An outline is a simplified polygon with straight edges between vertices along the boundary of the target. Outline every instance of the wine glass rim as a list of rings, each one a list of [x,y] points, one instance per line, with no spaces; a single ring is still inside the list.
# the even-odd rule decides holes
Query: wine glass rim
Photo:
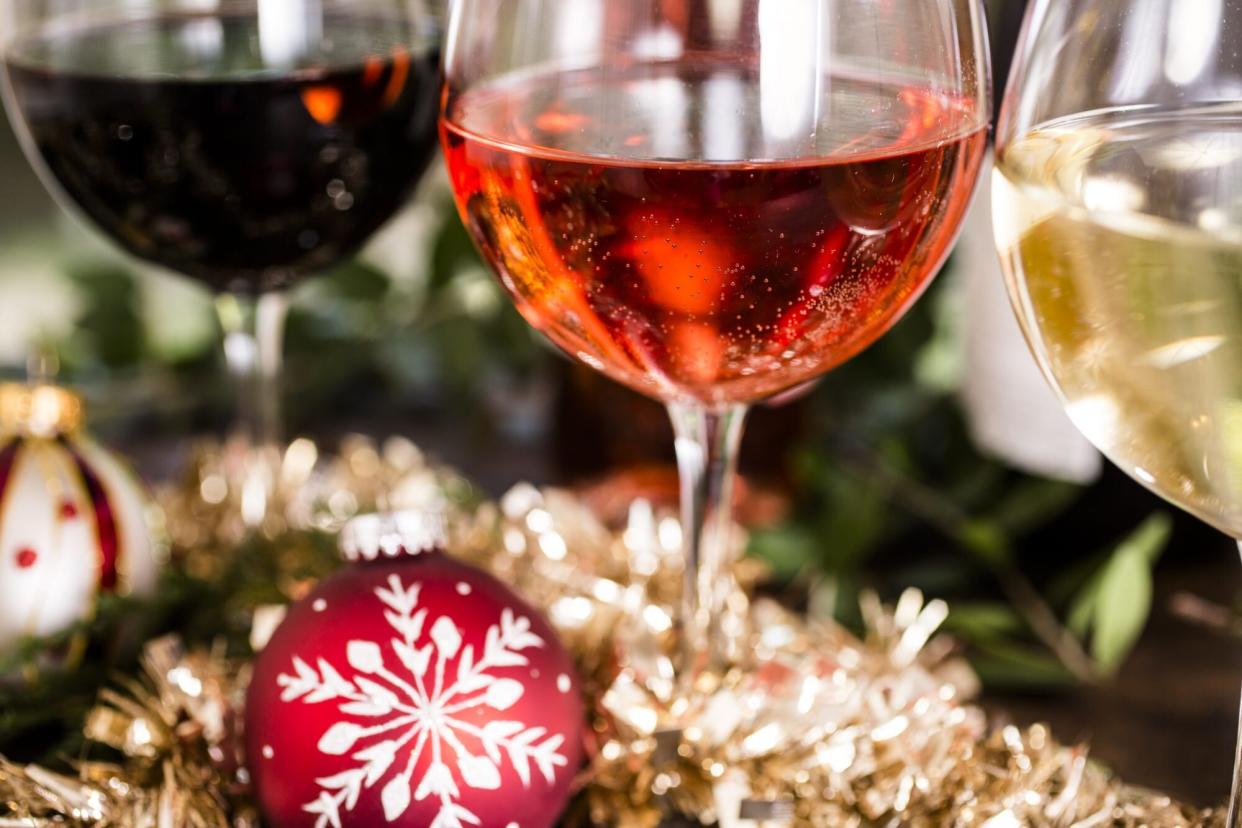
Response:
[[[47,17],[36,17],[23,26],[0,31],[0,40],[7,56],[14,44],[33,38],[48,39],[76,34],[86,30],[107,26],[119,26],[175,20],[188,21],[252,16],[258,12],[255,0],[218,0],[211,8],[191,8],[176,10],[138,6],[99,8],[75,8]],[[364,17],[380,20],[388,19],[417,25],[427,42],[434,43],[441,36],[442,24],[435,14],[416,15],[386,14],[376,9],[368,8]],[[325,19],[343,16],[351,16],[347,10],[330,6],[323,10]]]
[[[1115,128],[1131,125],[1125,116],[1137,118],[1154,113],[1175,113],[1179,118],[1196,117],[1230,116],[1234,117],[1242,115],[1242,101],[1234,98],[1216,97],[1179,104],[1157,103],[1139,103],[1104,106],[1056,116],[1029,126],[1017,132],[1000,129],[996,140],[998,158],[1003,157],[1009,146],[1039,134],[1049,135],[1078,129],[1094,120],[1108,118],[1107,127]]]
[[[1224,109],[1236,110],[1230,114],[1242,114],[1242,101],[1235,98],[1216,97],[1173,105],[1165,103],[1153,103],[1149,102],[1098,107],[1048,119],[1029,128],[1027,133],[1039,131],[1052,131],[1079,126],[1083,122],[1104,116],[1113,117],[1133,114],[1140,115],[1156,112],[1174,112],[1180,116],[1208,115],[1225,114]],[[1113,123],[1126,123],[1124,120]]]
[[[60,60],[41,59],[27,52],[45,43],[99,29],[140,25],[192,24],[196,21],[247,20],[238,10],[242,4],[225,1],[221,7],[208,10],[186,10],[182,12],[164,13],[155,10],[139,11],[120,9],[113,14],[104,14],[96,10],[64,15],[9,32],[0,50],[3,64],[32,70],[67,71],[81,78],[115,79],[120,78],[149,81],[174,81],[181,84],[214,83],[226,77],[230,83],[262,83],[277,79],[298,82],[314,81],[333,72],[365,63],[366,57],[351,57],[347,60],[333,60],[329,52],[300,65],[286,66],[277,65],[249,67],[226,72],[185,69],[175,72],[141,66],[110,66],[106,68],[62,64]],[[364,18],[377,21],[377,30],[386,30],[387,21],[409,23],[418,35],[414,37],[392,36],[390,44],[393,51],[407,51],[411,54],[435,54],[439,47],[438,25],[396,15],[368,14]],[[325,21],[348,14],[325,14]],[[381,54],[385,51],[378,42],[373,53]]]
[[[989,124],[985,122],[953,132],[935,140],[901,145],[899,153],[882,149],[853,152],[808,154],[782,158],[716,159],[710,160],[669,157],[639,158],[614,154],[575,152],[538,145],[509,141],[468,129],[453,121],[445,120],[445,129],[469,139],[511,152],[546,160],[588,163],[600,166],[613,166],[634,169],[659,169],[673,166],[687,170],[708,170],[724,168],[731,170],[818,167],[827,164],[856,164],[916,154],[956,143],[989,129]]]
[[[576,152],[532,143],[507,140],[490,133],[467,127],[453,110],[459,100],[505,98],[517,86],[533,79],[555,75],[567,75],[603,69],[604,65],[588,61],[547,61],[515,69],[471,85],[457,96],[451,93],[452,81],[449,77],[450,93],[443,98],[445,130],[503,149],[550,160],[576,161],[608,166],[663,168],[672,165],[686,169],[716,169],[722,167],[733,169],[818,166],[828,163],[854,163],[893,158],[892,149],[878,148],[766,158],[709,159],[683,157],[641,157],[601,152]],[[958,142],[990,127],[989,102],[979,102],[929,81],[925,76],[890,65],[864,68],[843,63],[835,67],[831,76],[845,80],[877,82],[896,88],[909,89],[912,82],[918,84],[919,90],[955,102],[959,112],[975,116],[924,141],[900,145],[900,155],[917,153]],[[642,69],[684,66],[684,57],[674,59],[616,63],[612,68],[627,72]],[[714,59],[736,70],[736,62],[717,54]],[[973,107],[980,111],[967,113]]]

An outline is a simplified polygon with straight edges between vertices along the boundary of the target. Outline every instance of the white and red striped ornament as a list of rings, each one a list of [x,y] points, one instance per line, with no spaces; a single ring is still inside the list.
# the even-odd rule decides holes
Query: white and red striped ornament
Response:
[[[23,638],[48,636],[92,615],[100,593],[143,594],[154,588],[157,573],[156,548],[147,520],[148,501],[140,484],[118,459],[96,444],[81,430],[81,404],[75,396],[55,386],[0,385],[0,654]]]

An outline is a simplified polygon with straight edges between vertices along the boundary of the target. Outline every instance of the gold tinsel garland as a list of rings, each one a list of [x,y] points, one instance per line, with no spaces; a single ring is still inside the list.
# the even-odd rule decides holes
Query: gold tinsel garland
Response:
[[[595,823],[633,828],[702,823],[731,828],[758,826],[1074,826],[1178,826],[1223,824],[1223,813],[1192,810],[1158,794],[1125,786],[1088,759],[1086,748],[1060,745],[1044,727],[993,729],[969,699],[977,689],[973,674],[936,630],[948,613],[944,604],[910,592],[891,610],[868,598],[863,607],[868,633],[862,641],[829,620],[809,621],[768,601],[739,600],[730,608],[736,664],[692,700],[684,697],[674,674],[672,609],[680,580],[680,531],[675,519],[638,502],[620,531],[609,530],[571,493],[518,486],[498,503],[471,502],[467,483],[450,471],[430,466],[414,446],[399,440],[380,448],[356,439],[312,473],[317,455],[308,443],[295,444],[286,463],[286,508],[274,534],[290,527],[330,532],[355,513],[369,509],[437,508],[449,514],[455,553],[513,584],[546,613],[577,657],[595,717],[593,755],[582,793]],[[127,758],[119,765],[82,764],[76,777],[0,762],[0,826],[254,826],[235,731],[246,671],[215,653],[183,653],[174,639],[149,643],[142,678],[103,695],[86,723],[87,739],[114,747]],[[169,530],[180,546],[179,565],[210,571],[207,562],[228,552],[230,499],[218,495],[220,457],[209,450],[199,455],[182,485],[164,494]],[[747,564],[736,575],[750,586],[757,573]]]
[[[84,736],[93,743],[109,746],[126,758],[122,764],[86,762],[77,765],[78,776],[71,777],[36,766],[20,766],[0,759],[0,826],[100,826],[112,828],[255,828],[259,820],[234,796],[245,778],[235,726],[247,670],[212,652],[186,653],[175,636],[150,641],[144,648],[141,677],[124,681],[120,690],[105,690],[84,724]]]

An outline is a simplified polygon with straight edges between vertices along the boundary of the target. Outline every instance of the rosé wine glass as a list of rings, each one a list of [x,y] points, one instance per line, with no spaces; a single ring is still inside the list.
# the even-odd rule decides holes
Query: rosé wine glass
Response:
[[[480,249],[525,318],[572,357],[669,406],[681,478],[686,571],[683,679],[711,681],[730,661],[731,549],[729,510],[737,450],[748,406],[813,380],[868,347],[902,316],[945,261],[975,187],[987,140],[990,88],[984,16],[978,0],[671,0],[613,3],[602,0],[456,0],[447,35],[442,140],[460,213]]]

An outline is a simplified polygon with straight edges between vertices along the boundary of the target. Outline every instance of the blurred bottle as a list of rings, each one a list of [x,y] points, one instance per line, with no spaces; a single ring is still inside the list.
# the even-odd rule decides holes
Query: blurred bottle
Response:
[[[962,394],[974,441],[983,450],[1027,472],[1086,484],[1099,476],[1102,462],[1098,453],[1072,425],[1040,371],[1025,342],[1007,296],[992,231],[990,176],[985,173],[980,191],[965,224],[956,253],[957,267],[966,296],[966,361]],[[999,108],[1025,10],[1025,0],[993,0],[989,4],[995,72],[995,112]]]

